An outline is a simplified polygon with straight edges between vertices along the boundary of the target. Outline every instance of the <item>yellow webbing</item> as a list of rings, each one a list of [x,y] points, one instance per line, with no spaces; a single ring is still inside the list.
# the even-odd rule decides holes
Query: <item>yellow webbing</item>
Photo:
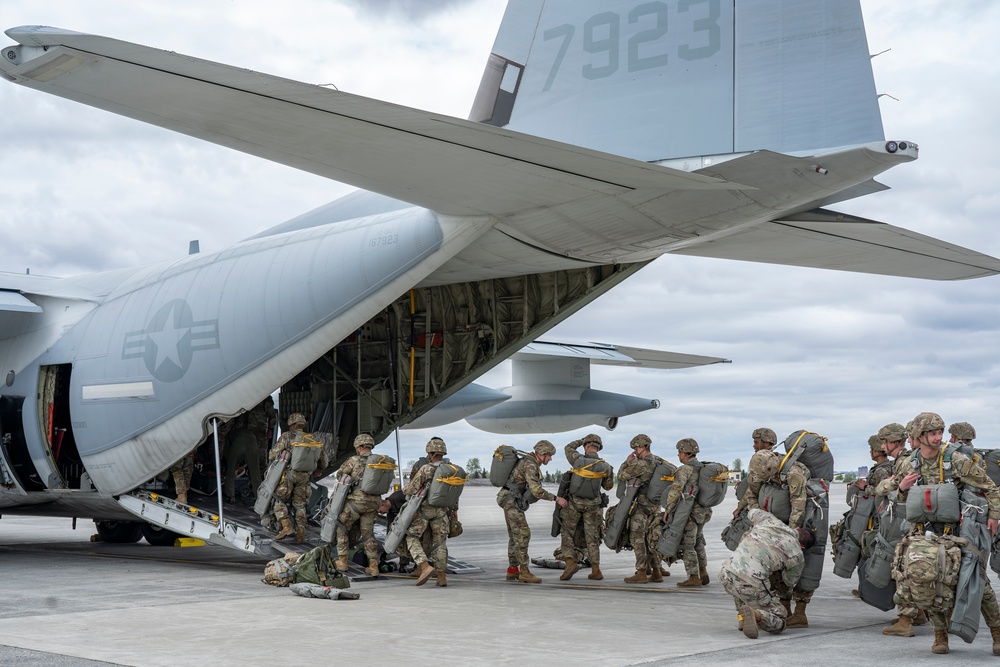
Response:
[[[497,448],[494,452],[493,457],[499,461],[503,461],[503,454],[501,454],[500,449],[506,445],[501,445],[501,446]]]
[[[447,477],[439,477],[435,479],[437,481],[451,485],[459,486],[466,484],[466,479],[456,474],[453,474]],[[456,467],[449,464],[444,464],[451,468],[454,472],[458,470]]]
[[[606,475],[602,472],[590,470],[590,468],[598,463],[605,462],[599,458],[598,460],[581,468],[571,468],[572,473],[584,478],[593,479],[603,478]]]
[[[377,462],[373,463],[365,463],[368,468],[380,470],[396,470],[397,468],[396,464],[388,460],[387,456],[381,456]]]
[[[672,475],[666,475],[661,477],[661,481],[666,481],[673,482],[674,480],[674,476]]]
[[[804,436],[810,434],[816,435],[822,438],[824,442],[823,451],[827,451],[827,438],[818,435],[818,433],[803,431],[797,439],[786,455],[782,460],[781,464],[779,465],[778,472],[779,473],[783,470],[786,463],[793,453]]]
[[[323,443],[315,440],[311,434],[303,434],[300,440],[292,443],[291,447],[323,447]]]

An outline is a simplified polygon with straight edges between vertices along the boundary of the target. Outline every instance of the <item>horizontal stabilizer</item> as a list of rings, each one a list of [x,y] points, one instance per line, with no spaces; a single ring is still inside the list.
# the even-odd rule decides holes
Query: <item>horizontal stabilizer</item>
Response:
[[[937,280],[958,280],[988,276],[1000,272],[1000,260],[990,256],[931,237],[888,224],[823,209],[815,209],[778,220],[738,230],[731,234],[704,241],[670,252],[677,254],[738,260]]]
[[[525,347],[514,356],[515,360],[524,355],[523,359],[527,361],[538,360],[546,356],[555,358],[562,357],[586,358],[595,364],[672,370],[719,363],[729,363],[729,360],[723,358],[596,343],[583,345],[552,342],[536,341]]]
[[[0,290],[0,311],[9,312],[32,313],[41,313],[43,309],[17,292]]]

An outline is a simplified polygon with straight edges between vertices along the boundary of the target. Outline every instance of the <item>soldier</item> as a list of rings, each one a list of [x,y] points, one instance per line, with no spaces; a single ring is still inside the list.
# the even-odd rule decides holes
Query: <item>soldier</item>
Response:
[[[777,601],[769,582],[780,581],[785,588],[793,588],[797,583],[804,567],[803,551],[815,544],[815,533],[808,529],[792,530],[771,513],[760,509],[751,509],[747,515],[753,526],[744,536],[731,557],[723,563],[720,573],[722,587],[734,598],[738,616],[738,627],[748,638],[757,639],[759,627],[772,634],[780,633],[785,627],[787,609]]]
[[[777,487],[777,493],[788,497],[789,516],[786,525],[795,530],[803,527],[807,498],[807,482],[810,476],[808,468],[803,464],[796,462],[789,467],[784,480],[782,480],[780,466],[781,458],[780,454],[771,450],[761,450],[754,454],[749,465],[750,476],[746,496],[748,509],[766,509],[770,511],[773,506],[761,508],[761,491],[766,486]],[[809,627],[805,611],[806,606],[811,600],[813,591],[802,591],[797,584],[793,589],[778,581],[777,591],[788,614],[785,628]],[[795,610],[791,611],[791,603],[794,598]]]
[[[662,528],[659,518],[660,507],[658,502],[650,500],[645,493],[640,492],[636,497],[635,509],[629,520],[629,539],[635,554],[636,564],[636,571],[634,575],[624,579],[625,583],[633,583],[662,582],[665,574],[661,568],[661,558],[656,548]],[[629,443],[633,451],[619,468],[618,479],[626,482],[636,479],[642,484],[648,484],[660,459],[650,452],[651,439],[646,434],[638,434]]]
[[[878,435],[873,435],[869,437],[868,443],[870,450],[870,458],[876,464],[870,469],[866,478],[857,480],[851,484],[860,491],[864,491],[870,487],[873,492],[877,487],[879,483],[893,474],[894,470],[893,462],[889,460],[884,444]]]
[[[762,427],[754,430],[752,433],[753,448],[755,453],[762,450],[773,450],[777,443],[776,434],[771,428]],[[738,503],[736,508],[733,513],[734,518],[738,516],[747,506],[748,502],[746,496],[747,484],[741,481],[736,490]]]
[[[189,489],[194,467],[194,460],[195,454],[193,450],[171,467],[170,471],[174,480],[177,503],[188,504],[187,494]]]
[[[269,453],[269,461],[277,460],[287,449],[290,453],[291,459],[281,483],[275,493],[274,508],[275,517],[281,522],[282,528],[274,539],[280,541],[294,532],[298,543],[304,542],[305,530],[308,520],[306,505],[311,493],[310,481],[313,476],[319,477],[321,473],[329,464],[325,448],[332,440],[332,434],[326,433],[307,434],[303,432],[306,422],[305,416],[300,413],[292,413],[288,419],[289,430],[283,433]],[[295,511],[295,528],[289,518],[287,504],[290,499]]]
[[[941,457],[944,423],[940,416],[934,413],[924,412],[913,419],[909,437],[918,449],[913,455],[905,457],[894,475],[879,485],[880,496],[896,490],[904,502],[909,490],[916,484],[932,485],[945,483],[949,477],[956,483],[981,489],[987,500],[989,508],[987,526],[991,535],[996,536],[1000,514],[1000,491],[983,469],[962,453],[956,451],[951,454],[950,466],[946,467]],[[990,630],[993,642],[992,651],[994,655],[1000,655],[1000,611],[995,594],[987,578],[983,576],[984,588],[981,606],[982,616]],[[949,653],[948,638],[949,614],[936,611],[927,611],[935,636],[931,651],[937,654]],[[911,533],[928,531],[940,534],[957,533],[957,525],[932,523],[913,526]]]
[[[880,428],[877,435],[887,456],[892,457],[892,473],[877,482],[872,482],[876,495],[884,497],[885,493],[879,492],[883,482],[899,472],[907,456],[906,443],[908,438],[906,429],[901,423],[890,423]],[[909,605],[898,605],[898,616],[890,626],[883,627],[882,633],[891,636],[911,637],[916,636],[912,627],[927,624],[928,620],[925,612]],[[905,517],[905,501],[901,502],[897,501],[897,506],[894,516]],[[898,543],[898,539],[889,545],[895,547]]]
[[[506,577],[508,581],[516,580],[526,583],[541,583],[541,579],[530,572],[528,550],[531,534],[525,515],[528,502],[525,498],[525,493],[529,493],[536,499],[555,501],[560,507],[566,507],[567,499],[558,497],[542,488],[540,466],[549,464],[556,451],[555,445],[546,440],[540,440],[535,445],[532,453],[519,459],[511,474],[509,484],[513,489],[505,486],[498,492],[497,503],[503,510],[508,534],[508,566]]]
[[[259,449],[259,470],[266,471],[268,462],[268,453],[274,440],[274,430],[277,419],[273,399],[270,395],[247,413],[247,426],[256,439]]]
[[[583,498],[570,493],[566,505],[562,508],[561,546],[565,561],[565,568],[559,579],[563,581],[569,580],[581,567],[575,558],[574,541],[578,524],[583,521],[587,550],[587,557],[591,565],[591,573],[587,578],[597,580],[603,579],[603,574],[600,569],[600,547],[602,536],[604,518],[602,513],[603,497]],[[564,451],[570,466],[575,466],[576,461],[582,456],[589,458],[597,458],[597,453],[604,448],[600,436],[595,434],[588,434],[581,440],[576,440],[566,445]],[[614,487],[614,471],[609,465],[601,481],[601,488],[608,491]],[[582,445],[584,450],[583,454],[577,451]]]
[[[436,585],[442,587],[447,586],[446,576],[448,555],[447,542],[450,526],[450,520],[458,518],[458,505],[452,508],[434,507],[423,503],[420,507],[407,531],[406,543],[409,552],[416,564],[418,573],[416,585],[421,586],[436,572]],[[440,464],[447,453],[446,444],[441,438],[433,437],[425,447],[428,463],[419,468],[402,491],[407,497],[415,495],[422,489],[430,485]],[[420,538],[428,528],[431,533],[431,557],[435,563],[433,568],[428,562],[428,557]]]
[[[374,526],[377,512],[382,496],[365,493],[361,488],[361,480],[365,472],[367,461],[375,445],[372,435],[360,434],[354,440],[355,455],[347,459],[336,472],[338,479],[343,475],[349,475],[352,481],[353,487],[338,518],[336,538],[338,556],[335,566],[338,571],[346,572],[348,568],[347,555],[350,548],[349,531],[355,523],[360,522],[361,538],[368,561],[368,566],[365,571],[372,576],[377,576],[379,572],[378,544],[374,534]]]
[[[219,429],[219,436],[225,442],[224,456],[226,460],[226,472],[224,482],[224,494],[227,502],[232,503],[236,502],[235,493],[235,482],[239,468],[243,465],[250,477],[252,488],[255,492],[260,487],[262,480],[259,464],[260,458],[260,450],[257,439],[248,426],[249,424],[246,413],[237,417],[226,424],[225,434]]]
[[[688,578],[684,581],[678,583],[677,587],[700,587],[709,583],[703,526],[711,519],[712,509],[701,506],[696,501],[684,530],[684,534],[680,546],[685,568]],[[698,443],[692,438],[683,438],[677,442],[676,447],[681,465],[674,474],[674,481],[667,495],[664,521],[680,500],[682,490],[692,484],[696,486],[702,465],[697,459],[699,448]]]
[[[958,422],[948,426],[948,431],[950,435],[949,443],[959,443],[971,446],[973,441],[976,437],[976,432],[973,426],[967,422]]]

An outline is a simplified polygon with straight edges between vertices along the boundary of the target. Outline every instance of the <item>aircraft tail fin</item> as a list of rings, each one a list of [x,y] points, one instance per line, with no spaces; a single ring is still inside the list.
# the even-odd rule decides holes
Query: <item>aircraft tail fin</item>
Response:
[[[884,138],[859,0],[510,0],[469,119],[646,161],[735,153],[764,149],[788,154],[880,141]]]

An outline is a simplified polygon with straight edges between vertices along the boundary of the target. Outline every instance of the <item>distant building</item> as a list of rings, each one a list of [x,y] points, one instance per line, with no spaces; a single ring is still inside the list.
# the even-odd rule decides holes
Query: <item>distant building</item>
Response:
[[[742,471],[728,471],[728,484],[739,484],[742,480]]]

